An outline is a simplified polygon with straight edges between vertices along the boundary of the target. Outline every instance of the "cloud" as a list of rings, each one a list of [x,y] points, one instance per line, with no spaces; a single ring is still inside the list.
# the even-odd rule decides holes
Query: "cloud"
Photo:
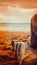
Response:
[[[0,23],[30,23],[30,21],[32,14],[36,9],[26,9],[17,7],[7,6],[5,7],[0,7],[1,12],[0,13]],[[3,13],[3,11],[4,11],[4,12]]]

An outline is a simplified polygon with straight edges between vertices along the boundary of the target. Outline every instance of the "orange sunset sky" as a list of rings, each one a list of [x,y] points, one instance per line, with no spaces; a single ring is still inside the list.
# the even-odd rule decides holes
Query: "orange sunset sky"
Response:
[[[0,23],[30,23],[31,18],[37,11],[37,0],[1,0],[0,3]]]

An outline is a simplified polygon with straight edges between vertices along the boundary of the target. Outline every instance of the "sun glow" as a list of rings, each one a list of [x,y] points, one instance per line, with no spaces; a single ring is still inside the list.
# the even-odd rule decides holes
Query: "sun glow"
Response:
[[[37,8],[32,9],[28,9],[20,8],[19,5],[15,7],[10,6],[6,6],[0,7],[0,23],[30,23],[31,16],[32,16],[36,9]]]

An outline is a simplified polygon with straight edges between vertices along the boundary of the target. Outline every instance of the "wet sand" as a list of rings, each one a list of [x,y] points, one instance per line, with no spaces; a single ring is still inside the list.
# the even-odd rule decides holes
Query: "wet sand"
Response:
[[[13,48],[11,44],[12,40],[17,41],[21,41],[21,40],[25,42],[29,41],[28,40],[28,36],[30,35],[29,32],[23,32],[17,31],[19,32],[13,31],[12,32],[6,31],[1,31],[0,29],[0,65],[18,65],[18,61],[15,53],[13,50]]]

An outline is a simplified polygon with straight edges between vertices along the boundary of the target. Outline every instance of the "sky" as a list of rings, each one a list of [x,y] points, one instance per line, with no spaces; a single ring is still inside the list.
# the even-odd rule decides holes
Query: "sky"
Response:
[[[35,10],[36,12],[37,10],[36,8],[29,9],[21,8],[17,6],[16,7],[8,6],[2,6],[4,7],[0,7],[0,30],[15,31],[29,31],[30,33],[30,26],[31,18],[34,14]],[[2,23],[2,24],[1,25],[1,23]]]
[[[16,7],[8,6],[10,5],[6,6],[0,6],[0,23],[30,23],[31,19],[31,18],[33,15],[36,10],[37,12],[37,8],[28,9],[24,8],[21,8],[17,5]]]
[[[32,16],[37,12],[37,6],[36,8],[37,4],[37,0],[1,0],[0,3],[0,23],[30,23],[31,21]]]
[[[18,1],[14,0],[8,0],[10,1],[7,0],[3,1],[5,0],[1,0],[0,3],[0,30],[11,30],[16,31],[14,30],[21,31],[30,31],[30,25],[32,16],[36,13],[37,13],[37,6],[36,8],[37,4],[37,1],[35,0],[36,1],[32,0],[34,1],[30,0],[16,0]],[[7,23],[7,24],[6,25],[6,23]],[[8,24],[9,23],[11,24]]]

